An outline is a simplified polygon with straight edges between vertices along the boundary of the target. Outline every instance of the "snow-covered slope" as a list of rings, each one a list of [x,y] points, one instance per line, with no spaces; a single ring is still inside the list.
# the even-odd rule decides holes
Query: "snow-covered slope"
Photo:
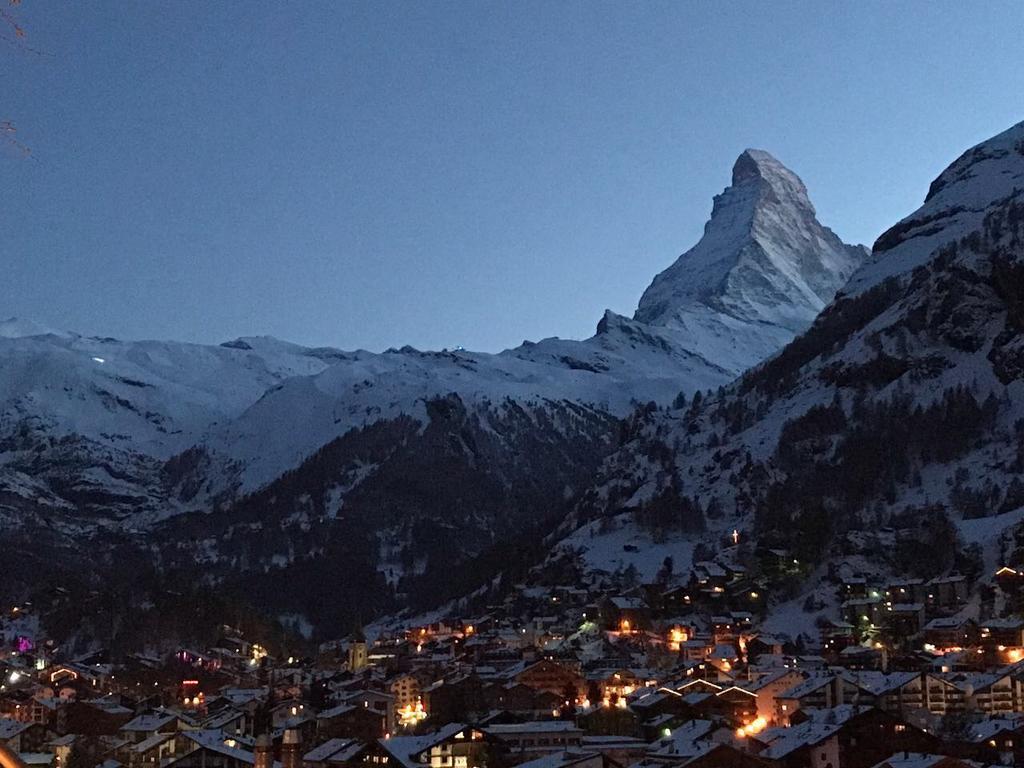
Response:
[[[980,230],[985,217],[992,207],[1019,195],[1024,185],[1024,131],[1019,124],[966,151],[932,182],[923,205],[880,237],[873,250],[873,255],[856,274],[843,292],[851,295],[868,289],[889,277],[904,275],[927,261],[937,248]]]
[[[128,342],[46,330],[31,322],[13,319],[0,323],[0,436],[22,426],[56,436],[77,434],[99,442],[165,459],[195,443],[211,425],[237,417],[269,388],[291,377],[315,374],[345,356],[333,350],[313,350],[268,338],[241,339],[219,346],[150,341]]]
[[[423,418],[426,400],[454,392],[468,403],[498,404],[507,399],[526,404],[567,401],[593,405],[614,415],[624,415],[638,402],[668,402],[680,392],[716,387],[732,379],[729,372],[696,356],[634,322],[612,315],[594,338],[583,342],[551,339],[494,355],[464,351],[422,352],[407,348],[382,354],[359,352],[313,376],[295,377],[269,391],[238,418],[212,431],[202,443],[216,456],[225,458],[228,485],[240,480],[244,491],[258,488],[352,428],[405,414]]]

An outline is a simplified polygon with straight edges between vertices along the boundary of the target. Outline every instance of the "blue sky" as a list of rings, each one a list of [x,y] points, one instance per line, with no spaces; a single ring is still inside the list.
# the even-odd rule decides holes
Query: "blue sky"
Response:
[[[1024,4],[943,2],[739,3],[228,2],[64,3],[24,0],[17,13],[37,54],[0,44],[0,119],[14,121],[33,158],[0,151],[6,193],[0,211],[0,317],[15,315],[90,334],[216,342],[242,335],[268,334],[305,343],[376,349],[408,343],[424,348],[452,346],[494,350],[546,336],[587,337],[606,307],[628,315],[651,278],[695,242],[738,153],[749,146],[767,149],[803,177],[822,220],[848,241],[866,242],[919,205],[932,178],[964,149],[1024,118],[1022,103]]]

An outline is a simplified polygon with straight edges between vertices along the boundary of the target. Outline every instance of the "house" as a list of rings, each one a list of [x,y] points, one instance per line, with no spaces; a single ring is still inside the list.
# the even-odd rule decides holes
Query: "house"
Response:
[[[945,747],[941,739],[911,724],[900,717],[869,706],[859,706],[846,704],[830,710],[808,710],[803,714],[809,714],[812,721],[824,724],[838,726],[836,737],[839,746],[840,764],[843,768],[868,768],[896,751],[936,751]]]
[[[781,692],[776,696],[777,708],[774,721],[781,724],[791,723],[796,712],[805,709],[829,709],[848,702],[857,694],[857,688],[839,674],[823,673],[810,676],[790,689]]]
[[[977,624],[970,618],[950,617],[948,618],[937,618],[930,621],[924,626],[924,638],[925,650],[932,650],[957,649],[973,645],[977,637]]]
[[[396,711],[395,706],[396,700],[393,694],[387,692],[363,688],[359,690],[348,692],[342,695],[340,703],[349,704],[369,709],[384,717],[385,723],[385,732],[394,733],[396,725]]]
[[[786,768],[824,768],[840,766],[839,725],[832,723],[821,723],[809,720],[787,728],[770,728],[760,733],[746,738],[761,747],[756,755],[761,759]]]
[[[20,721],[9,718],[0,718],[0,743],[15,752],[31,752],[43,745],[46,739],[46,730],[38,723]]]
[[[924,708],[924,681],[922,675],[916,672],[893,672],[888,674],[876,671],[844,671],[838,673],[855,689],[849,703],[865,705],[872,705],[886,712],[897,715]]]
[[[371,748],[368,743],[354,739],[330,739],[303,755],[303,763],[306,768],[352,768],[361,764]]]
[[[158,732],[144,740],[131,745],[125,753],[129,768],[158,768],[176,755],[176,732]]]
[[[540,755],[580,747],[584,730],[576,726],[575,722],[562,720],[547,720],[507,724],[493,724],[482,729],[507,745],[512,755]]]
[[[908,639],[915,637],[921,632],[925,624],[925,604],[920,602],[911,603],[892,603],[887,621],[887,625],[892,635],[899,638]]]
[[[343,738],[370,741],[380,738],[389,732],[386,728],[386,715],[374,709],[356,704],[342,704],[319,713],[316,717],[316,731],[318,739],[334,739]]]
[[[404,671],[388,679],[388,691],[394,698],[394,706],[395,716],[400,718],[403,711],[410,711],[416,707],[417,703],[421,702],[422,690],[419,678],[413,674]]]
[[[222,733],[215,731],[182,731],[183,744],[187,745],[181,747],[180,756],[171,758],[166,762],[161,764],[161,768],[223,768],[253,768],[256,764],[256,757],[254,753],[236,746],[232,746],[230,742],[226,741]]]
[[[832,659],[837,658],[839,653],[856,642],[854,635],[855,626],[847,621],[826,620],[820,628],[820,640],[823,654]]]
[[[364,762],[375,763],[397,763],[393,768],[416,768],[423,765],[432,768],[482,768],[491,763],[496,755],[501,755],[505,750],[504,745],[480,729],[460,723],[450,723],[436,731],[416,736],[404,736],[380,739],[376,743],[376,749],[368,753]]]
[[[938,609],[949,610],[956,609],[965,604],[968,598],[968,585],[965,576],[955,574],[948,576],[934,579],[928,582],[928,593],[926,601],[930,609]]]
[[[651,625],[650,609],[640,597],[613,596],[602,600],[599,604],[602,625],[607,629],[627,633],[649,629]]]
[[[805,675],[801,672],[793,669],[781,668],[760,677],[756,680],[747,683],[745,687],[756,694],[757,707],[756,716],[763,719],[770,724],[778,724],[778,709],[777,698],[781,693],[790,689],[797,685],[805,679]]]
[[[524,663],[520,666],[513,669],[508,677],[515,682],[526,686],[536,691],[547,691],[562,696],[570,690],[576,691],[578,696],[584,693],[582,677],[576,669],[563,663],[545,659],[532,663]]]
[[[1004,618],[1002,619],[989,619],[981,623],[978,628],[979,632],[979,640],[982,646],[988,650],[994,650],[1001,651],[1007,648],[1021,648],[1024,644],[1024,620],[1016,618]]]
[[[845,600],[841,606],[841,614],[844,621],[863,630],[871,626],[881,626],[887,617],[886,606],[880,597],[865,597]]]
[[[885,597],[886,601],[893,604],[904,603],[926,603],[928,594],[928,587],[923,579],[918,578],[893,581],[885,588]]]
[[[986,714],[996,714],[1014,712],[1016,705],[1016,685],[1012,674],[1007,671],[993,673],[966,673],[962,672],[942,673],[927,673],[925,677],[925,706],[931,712],[942,715],[955,712],[978,712]]]
[[[143,742],[158,734],[176,733],[179,729],[179,714],[160,709],[146,711],[120,726],[119,733],[130,742],[136,744]]]
[[[423,690],[423,703],[427,713],[443,722],[457,721],[461,718],[467,718],[470,714],[484,712],[489,708],[484,683],[477,674],[462,674],[439,680]]]

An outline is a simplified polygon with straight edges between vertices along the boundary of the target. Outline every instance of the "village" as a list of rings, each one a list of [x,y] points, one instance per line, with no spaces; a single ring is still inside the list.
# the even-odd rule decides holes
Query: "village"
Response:
[[[226,625],[218,642],[209,648],[180,647],[166,654],[135,653],[116,660],[104,649],[71,658],[39,629],[31,603],[9,607],[0,626],[5,647],[0,666],[0,744],[29,766],[127,768],[358,768],[363,765],[444,768],[680,768],[684,766],[785,766],[789,768],[1024,764],[1024,620],[1014,615],[1024,574],[1004,566],[991,579],[1003,616],[982,621],[963,617],[972,585],[961,575],[878,583],[861,576],[836,580],[841,615],[817,623],[817,642],[795,644],[758,628],[773,589],[799,572],[800,564],[785,551],[763,551],[755,576],[725,558],[697,562],[687,573],[627,587],[620,575],[536,574],[480,613],[362,633],[319,645],[310,657],[275,657],[259,642]]]

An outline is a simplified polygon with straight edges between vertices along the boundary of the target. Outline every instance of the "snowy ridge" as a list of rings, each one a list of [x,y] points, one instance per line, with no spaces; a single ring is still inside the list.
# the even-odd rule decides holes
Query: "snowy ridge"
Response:
[[[927,262],[936,249],[979,229],[986,214],[1009,198],[1024,194],[1024,121],[979,144],[965,152],[932,182],[924,204],[881,236],[874,247],[873,255],[851,279],[844,292],[852,295],[866,290],[890,277],[905,275],[915,268]]]

